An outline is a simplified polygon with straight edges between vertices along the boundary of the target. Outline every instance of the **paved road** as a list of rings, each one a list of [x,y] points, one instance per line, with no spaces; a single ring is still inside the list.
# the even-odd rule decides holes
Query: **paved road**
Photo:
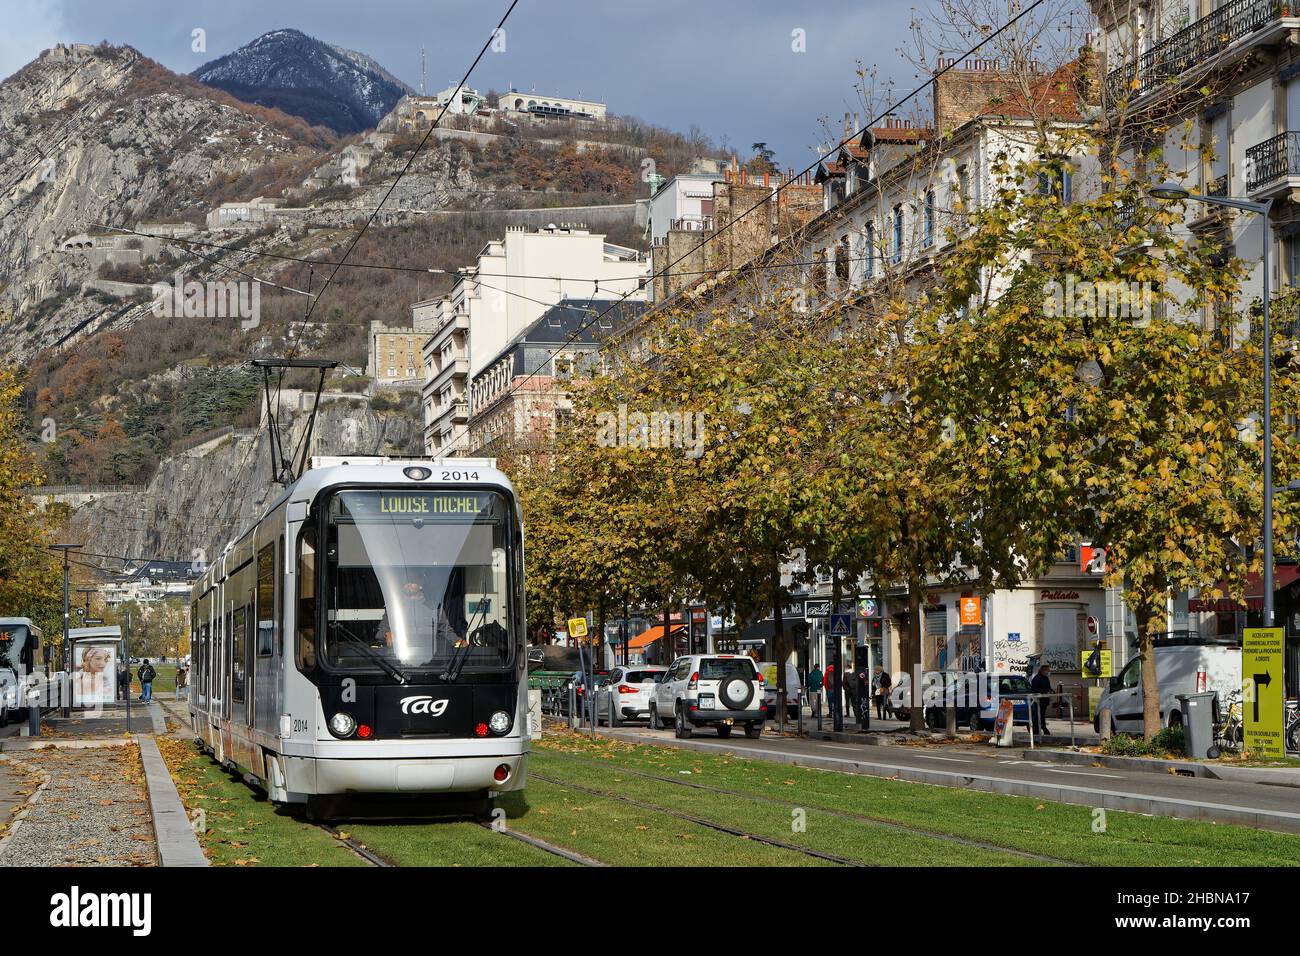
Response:
[[[767,735],[755,741],[735,735],[724,742],[707,730],[699,730],[691,740],[677,740],[671,732],[636,728],[624,728],[603,732],[627,740],[719,752],[733,752],[791,764],[875,775],[932,784],[1026,796],[1118,810],[1237,824],[1300,833],[1300,788],[1225,781],[1102,767],[1069,766],[1026,758],[1019,749],[1000,750],[986,745],[933,748],[836,743]]]

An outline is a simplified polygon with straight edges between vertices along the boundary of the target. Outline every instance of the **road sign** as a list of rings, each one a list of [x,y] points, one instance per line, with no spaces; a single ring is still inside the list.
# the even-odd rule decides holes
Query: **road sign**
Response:
[[[830,614],[830,632],[833,637],[847,637],[852,635],[851,615],[848,614]]]
[[[1113,651],[1109,650],[1083,650],[1081,654],[1081,673],[1084,678],[1109,678],[1113,676]],[[1097,670],[1090,669],[1089,662],[1092,658],[1094,653],[1097,653]]]
[[[831,607],[831,601],[828,599],[810,599],[804,601],[804,618],[825,617],[830,613]]]
[[[587,626],[587,622],[585,618],[568,619],[568,627],[570,635],[574,638],[580,639],[586,637],[588,633]]]
[[[1098,623],[1096,618],[1088,615],[1086,623],[1088,634],[1095,637],[1098,632]]]
[[[1282,675],[1284,628],[1244,628],[1243,633],[1242,665],[1244,736],[1246,749],[1261,756],[1285,758],[1284,729],[1284,697]]]
[[[979,597],[967,596],[959,598],[960,625],[981,625],[981,601]]]

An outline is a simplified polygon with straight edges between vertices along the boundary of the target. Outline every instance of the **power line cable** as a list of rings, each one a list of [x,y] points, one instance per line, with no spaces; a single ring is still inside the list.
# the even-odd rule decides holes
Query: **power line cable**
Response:
[[[304,326],[311,316],[315,307],[330,286],[339,269],[348,259],[351,253],[372,223],[405,174],[409,171],[415,160],[450,107],[453,97],[444,105],[399,173],[345,251],[339,264],[335,266],[327,278],[319,294],[312,300],[305,316],[301,321]],[[497,37],[520,0],[512,0],[497,26],[492,32],[467,70],[456,88],[460,89],[467,83],[471,74]]]
[[[678,257],[650,276],[650,282],[658,275],[665,275],[673,266],[689,257],[709,242],[715,240],[738,222],[760,208],[766,208],[781,191],[816,168],[846,145],[858,139],[883,118],[892,114],[937,82],[939,78],[954,69],[957,63],[971,56],[993,40],[1008,30],[1045,1],[1033,0],[1026,7],[1001,26],[987,35],[961,55],[951,58],[927,80],[871,118],[859,129],[842,139],[833,147],[820,155],[807,167],[799,173],[784,179],[772,191],[739,215],[727,221],[722,228],[704,238]],[[599,315],[580,326],[531,371],[527,372],[494,401],[512,396],[529,380],[538,374],[558,352],[572,344],[586,330],[627,299],[631,292],[624,294]],[[452,435],[447,444],[452,445],[469,432],[469,423],[461,427],[461,433]]]

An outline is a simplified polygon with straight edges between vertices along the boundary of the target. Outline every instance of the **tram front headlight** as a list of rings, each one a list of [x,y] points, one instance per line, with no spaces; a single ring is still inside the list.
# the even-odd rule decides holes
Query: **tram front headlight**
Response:
[[[329,722],[329,726],[332,733],[339,737],[348,737],[352,735],[356,727],[356,722],[352,716],[342,712],[334,714]]]
[[[509,729],[511,721],[510,715],[504,711],[497,711],[491,717],[489,721],[489,727],[492,732],[498,734],[503,734]]]

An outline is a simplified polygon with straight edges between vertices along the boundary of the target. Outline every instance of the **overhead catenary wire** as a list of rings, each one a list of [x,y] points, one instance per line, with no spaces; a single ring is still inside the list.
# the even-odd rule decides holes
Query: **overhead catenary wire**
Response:
[[[954,69],[957,63],[965,60],[1012,27],[1045,1],[1032,0],[1026,7],[961,54],[947,59],[931,77],[866,121],[862,127],[838,141],[833,147],[818,155],[811,164],[793,176],[784,179],[768,194],[738,215],[730,219],[718,230],[706,236],[675,259],[653,273],[648,281],[665,274],[675,265],[688,258],[708,243],[715,240],[738,222],[761,208],[766,208],[781,191],[816,168],[846,145],[858,139],[885,117],[892,114],[935,84],[939,78]],[[513,382],[496,401],[511,397],[527,382],[534,377],[562,350],[570,345],[593,325],[628,298],[630,291],[622,295],[600,314],[582,324],[531,370]],[[448,440],[448,446],[454,446],[457,441],[469,433],[468,422]]]
[[[334,266],[324,283],[319,294],[314,298],[301,322],[305,326],[317,304],[331,285],[339,269],[347,260],[405,174],[409,171],[415,160],[450,107],[453,98],[450,98],[437,115],[403,167],[360,229],[352,239],[338,264]],[[512,0],[509,6],[456,87],[460,89],[465,86],[474,70],[499,34],[520,0]]]

